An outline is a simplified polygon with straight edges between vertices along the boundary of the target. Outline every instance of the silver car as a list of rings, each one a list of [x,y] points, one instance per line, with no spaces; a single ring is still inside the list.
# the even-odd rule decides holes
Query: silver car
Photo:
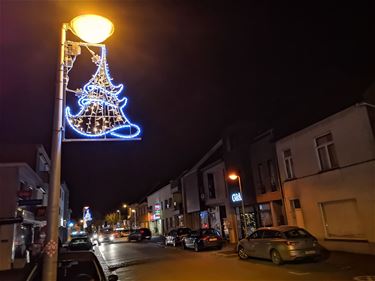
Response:
[[[321,254],[322,248],[318,243],[316,238],[309,233],[304,229],[293,226],[279,226],[277,227],[272,227],[260,228],[258,229],[248,237],[239,241],[237,247],[238,256],[242,259],[246,259],[249,257],[254,257],[267,259],[271,259],[274,264],[280,265],[285,261],[290,261],[307,258],[319,258]]]

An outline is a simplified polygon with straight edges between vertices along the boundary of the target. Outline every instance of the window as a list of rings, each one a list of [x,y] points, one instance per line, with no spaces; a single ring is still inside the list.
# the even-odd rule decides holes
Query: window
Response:
[[[164,205],[166,209],[169,208],[168,201],[166,198],[164,201]]]
[[[211,173],[207,173],[207,177],[208,191],[209,198],[216,198],[215,189],[214,179],[214,175]]]
[[[169,208],[172,208],[172,198],[169,198]]]
[[[263,235],[263,239],[267,239],[268,237],[268,239],[277,238],[282,238],[282,234],[278,231],[270,230],[265,230]]]
[[[251,234],[249,238],[252,239],[262,239],[263,233],[265,231],[261,230],[257,230],[259,231],[256,231],[252,234]]]
[[[335,151],[335,149],[331,133],[326,134],[315,139],[316,147],[316,151],[318,156],[320,168],[321,171],[332,169],[338,167],[338,163]]]
[[[284,149],[283,153],[285,168],[286,175],[286,179],[290,179],[294,178],[294,170],[292,157],[291,150],[289,149],[285,150]]]
[[[163,201],[161,201],[160,205],[161,203],[161,210],[163,210]]]
[[[263,166],[260,162],[258,165],[258,174],[259,188],[259,192],[262,194],[266,193],[266,191],[264,183],[264,181]]]
[[[267,162],[269,177],[270,179],[271,191],[276,191],[277,189],[276,182],[276,178],[274,162],[273,163],[272,159],[269,159]]]
[[[294,200],[290,200],[292,208],[295,209],[301,209],[300,200],[298,199],[292,199]]]

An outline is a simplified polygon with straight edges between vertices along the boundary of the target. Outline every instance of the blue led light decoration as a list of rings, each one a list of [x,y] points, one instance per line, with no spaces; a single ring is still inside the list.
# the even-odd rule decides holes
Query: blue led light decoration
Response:
[[[67,90],[75,93],[79,97],[78,104],[80,108],[79,112],[75,115],[71,113],[71,109],[67,106],[65,111],[65,115],[67,122],[74,131],[83,136],[92,138],[107,137],[129,139],[135,138],[139,136],[141,132],[140,127],[130,122],[124,114],[123,109],[128,101],[126,97],[121,98],[119,97],[124,87],[123,84],[115,85],[111,83],[112,78],[110,77],[106,57],[106,51],[105,46],[101,46],[101,56],[93,55],[92,60],[98,67],[96,72],[86,85],[81,89],[74,91],[67,89]]]

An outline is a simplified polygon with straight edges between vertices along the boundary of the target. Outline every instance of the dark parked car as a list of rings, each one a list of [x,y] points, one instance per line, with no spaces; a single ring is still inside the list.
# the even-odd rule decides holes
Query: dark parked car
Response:
[[[180,228],[172,230],[166,235],[165,240],[165,244],[166,246],[171,245],[175,247],[175,246],[180,244],[182,239],[182,238],[187,236],[191,233],[191,229],[189,228]]]
[[[136,229],[131,232],[128,237],[128,240],[131,241],[140,241],[144,239],[146,239],[150,240],[152,235],[150,229],[146,228],[139,228],[141,229]]]
[[[76,251],[91,250],[93,249],[93,245],[90,238],[88,237],[78,237],[76,238],[72,238],[68,245],[68,249],[72,251]]]
[[[76,252],[68,252],[60,253],[58,259],[57,277],[57,281],[67,281],[90,280],[101,280],[114,281],[118,280],[118,276],[113,274],[106,276],[100,263],[94,253],[90,251],[78,251]],[[43,263],[41,258],[26,274],[22,280],[33,281],[42,281],[42,269]]]
[[[207,228],[209,229],[200,229],[196,231],[192,231],[189,235],[183,238],[181,242],[182,246],[185,250],[187,248],[191,248],[193,249],[197,252],[203,249],[210,248],[214,248],[221,249],[224,243],[222,238],[219,232],[215,229]]]
[[[280,265],[285,261],[289,261],[307,258],[313,258],[318,259],[322,253],[323,248],[318,243],[317,239],[304,229],[293,226],[280,226],[274,227],[260,228],[253,233],[248,237],[239,241],[237,247],[238,254],[241,259],[246,259],[249,257],[256,257],[260,258],[271,259],[273,263]]]

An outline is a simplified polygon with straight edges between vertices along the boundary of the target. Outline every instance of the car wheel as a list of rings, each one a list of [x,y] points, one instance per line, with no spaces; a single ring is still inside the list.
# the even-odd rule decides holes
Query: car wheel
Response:
[[[239,246],[238,250],[238,254],[239,258],[243,260],[248,259],[248,256],[245,251],[243,247],[241,246]]]
[[[197,242],[194,243],[194,248],[195,252],[199,252],[200,250],[199,246]]]
[[[271,251],[271,258],[273,263],[277,265],[282,265],[283,263],[282,257],[281,257],[280,253],[276,250],[275,249]]]

